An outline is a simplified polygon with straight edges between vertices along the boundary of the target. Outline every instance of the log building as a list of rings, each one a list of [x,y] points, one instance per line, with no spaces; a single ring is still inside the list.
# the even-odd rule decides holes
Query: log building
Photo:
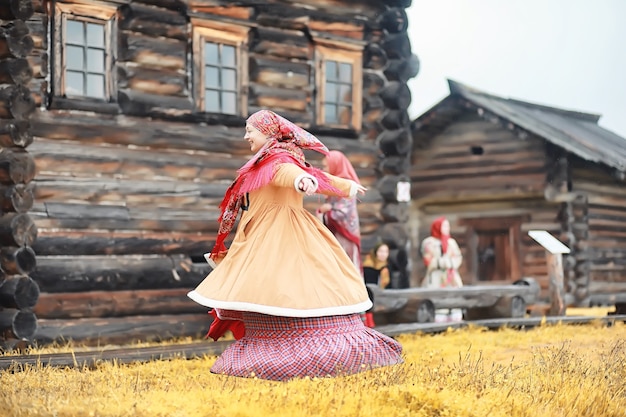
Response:
[[[408,203],[398,201],[395,189],[400,178],[408,174],[411,144],[407,80],[416,75],[420,66],[406,34],[408,0],[239,0],[7,0],[0,5],[0,140],[4,162],[0,167],[4,187],[0,231],[2,266],[6,282],[0,289],[0,326],[8,330],[18,311],[10,301],[10,290],[20,281],[30,289],[31,299],[23,311],[38,326],[34,339],[42,342],[70,338],[86,343],[119,342],[200,334],[208,328],[207,312],[184,295],[211,271],[201,255],[211,248],[217,228],[217,206],[236,171],[250,156],[248,145],[242,140],[246,116],[257,110],[268,107],[315,133],[329,148],[347,153],[364,184],[371,189],[359,204],[365,251],[382,238],[392,245],[397,284],[406,275],[408,235],[402,229],[408,218]],[[311,197],[306,203],[313,211],[321,202]]]
[[[626,139],[600,127],[598,115],[563,110],[495,96],[450,81],[450,95],[414,121],[412,130],[413,144],[411,172],[413,202],[410,223],[414,248],[428,235],[431,221],[440,214],[450,218],[453,235],[463,249],[464,260],[460,272],[465,284],[510,283],[526,276],[535,278],[547,294],[548,274],[544,249],[528,236],[529,229],[547,230],[572,250],[563,259],[566,299],[570,305],[583,306],[626,302]],[[418,250],[414,250],[412,281],[417,284],[424,273]]]

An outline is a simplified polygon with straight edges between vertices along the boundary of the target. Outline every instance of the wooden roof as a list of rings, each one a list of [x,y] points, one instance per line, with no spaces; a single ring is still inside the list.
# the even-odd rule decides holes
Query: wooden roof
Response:
[[[452,121],[465,108],[476,108],[479,114],[488,116],[488,114],[494,115],[509,128],[529,132],[585,160],[604,164],[615,170],[619,177],[626,178],[626,139],[597,125],[600,115],[566,110],[517,100],[504,98],[483,92],[448,79],[451,94],[419,117],[413,123],[415,142],[424,137],[423,133],[437,131]]]

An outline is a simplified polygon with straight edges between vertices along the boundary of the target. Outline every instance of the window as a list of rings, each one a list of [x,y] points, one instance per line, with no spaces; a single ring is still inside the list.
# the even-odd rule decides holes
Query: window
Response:
[[[335,45],[327,46],[317,45],[316,50],[316,81],[318,94],[317,99],[317,124],[332,127],[360,130],[362,117],[361,97],[362,93],[362,52],[358,46],[353,49],[343,49]]]
[[[71,4],[57,3],[55,17],[55,49],[59,52],[54,55],[60,58],[55,61],[55,78],[54,87],[56,95],[71,98],[83,98],[101,101],[108,101],[113,98],[114,80],[113,62],[115,61],[112,38],[114,32],[113,27],[116,10],[115,6],[98,6],[79,4]]]
[[[233,115],[245,115],[247,111],[247,57],[245,47],[247,43],[249,29],[245,27],[218,22],[199,21],[192,18],[194,24],[193,39],[194,61],[194,88],[196,99],[196,105],[199,111]]]

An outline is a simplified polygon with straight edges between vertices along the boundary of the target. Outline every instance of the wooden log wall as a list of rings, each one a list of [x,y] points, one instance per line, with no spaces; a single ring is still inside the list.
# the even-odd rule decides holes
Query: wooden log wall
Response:
[[[27,149],[32,142],[31,119],[35,106],[28,84],[34,73],[29,59],[34,43],[26,22],[34,13],[32,0],[10,0],[0,3],[0,190],[0,285],[0,347],[5,348],[21,341],[30,342],[34,338],[37,327],[37,318],[33,310],[38,300],[40,290],[36,281],[29,275],[36,266],[36,256],[32,247],[37,237],[37,228],[29,212],[34,204],[32,181],[35,175],[35,165],[32,153]]]
[[[471,254],[470,229],[467,224],[467,219],[493,219],[494,223],[501,219],[519,218],[524,220],[520,223],[519,232],[520,241],[519,254],[520,266],[519,277],[533,277],[540,287],[540,299],[546,302],[549,292],[548,273],[544,248],[527,235],[529,230],[546,230],[558,238],[563,237],[559,215],[560,205],[550,203],[540,199],[530,200],[514,200],[504,196],[493,201],[459,203],[453,204],[428,204],[421,207],[419,214],[419,228],[415,236],[415,245],[418,249],[414,255],[414,272],[411,278],[412,283],[416,286],[420,284],[425,275],[425,267],[419,253],[419,245],[421,241],[430,235],[430,225],[434,219],[440,216],[446,216],[451,224],[451,234],[460,246],[464,260],[459,270],[462,279],[465,284],[488,284],[488,281],[480,281],[469,268]],[[497,281],[504,283],[511,284],[515,279],[507,275]]]
[[[404,288],[409,287],[411,242],[406,225],[409,217],[409,208],[410,202],[398,201],[397,190],[398,182],[409,182],[409,168],[411,160],[411,148],[410,121],[407,110],[412,100],[407,81],[419,73],[419,60],[412,52],[407,32],[408,24],[408,17],[403,7],[391,7],[366,26],[365,37],[367,44],[364,54],[363,95],[364,110],[362,140],[370,141],[376,144],[380,152],[380,157],[377,165],[378,181],[376,186],[382,197],[382,206],[379,213],[382,223],[380,230],[371,240],[364,240],[364,249],[368,250],[381,240],[390,246],[390,264],[392,271],[391,288]]]
[[[575,244],[577,248],[575,268],[577,284],[577,299],[582,303],[596,305],[613,305],[617,298],[626,294],[626,209],[623,202],[626,197],[626,182],[611,175],[608,169],[572,157],[572,191],[576,198],[572,201],[574,213],[584,221],[579,221],[574,231],[578,238]]]
[[[207,330],[209,322],[201,308],[183,295],[211,271],[202,256],[212,245],[217,227],[217,206],[236,171],[251,155],[243,138],[245,118],[197,112],[193,98],[190,20],[204,19],[250,27],[247,53],[249,60],[248,113],[267,107],[312,130],[328,147],[348,154],[368,192],[358,204],[365,252],[382,237],[395,247],[394,257],[401,265],[407,238],[401,227],[408,208],[393,201],[393,182],[405,175],[409,165],[408,106],[411,97],[405,82],[417,73],[420,63],[410,51],[407,35],[406,2],[364,0],[357,5],[340,0],[303,1],[298,3],[242,1],[236,4],[215,0],[119,0],[107,2],[117,7],[116,99],[105,104],[50,95],[49,77],[54,61],[48,58],[51,16],[44,0],[32,0],[33,10],[26,23],[34,45],[26,58],[34,72],[28,86],[38,111],[25,123],[0,131],[0,141],[13,140],[28,144],[37,169],[31,192],[29,213],[39,233],[32,247],[37,256],[37,266],[31,275],[41,288],[40,302],[34,307],[46,336],[81,319],[81,329],[94,329],[88,340],[109,321],[129,318],[127,327],[116,324],[116,337],[135,338],[133,322],[152,323],[156,332],[165,334],[162,323],[173,323],[179,316],[186,320],[185,334],[195,335]],[[315,126],[314,49],[312,35],[338,40],[365,41],[363,77],[364,113],[362,131],[352,132]],[[15,108],[24,108],[22,89],[10,92]],[[316,196],[306,199],[305,205],[313,212],[322,201]],[[319,155],[307,154],[313,164],[320,164]],[[387,190],[384,197],[378,185],[380,179]],[[200,320],[189,320],[189,314],[200,314]]]
[[[520,140],[511,132],[494,123],[485,120],[473,112],[466,111],[462,114],[443,131],[432,138],[427,148],[414,151],[410,175],[412,179],[412,192],[418,202],[439,201],[455,202],[470,198],[475,200],[491,199],[493,195],[508,195],[513,198],[522,198],[528,196],[543,196],[546,179],[546,164],[545,147],[541,141],[535,138]]]
[[[458,241],[466,261],[470,255],[469,248],[467,219],[522,218],[519,231],[520,245],[520,276],[534,277],[541,287],[541,298],[545,300],[549,294],[545,250],[527,235],[527,231],[535,229],[546,230],[569,246],[572,242],[567,227],[579,228],[573,213],[571,219],[564,215],[567,205],[553,196],[564,191],[562,186],[552,187],[561,181],[564,174],[552,171],[557,157],[550,154],[544,141],[529,134],[522,139],[514,132],[502,126],[498,119],[481,116],[460,99],[450,98],[438,111],[438,125],[419,130],[414,138],[416,144],[411,168],[412,190],[417,203],[412,216],[419,220],[412,222],[414,233],[413,245],[418,248],[413,255],[415,270],[412,276],[413,285],[419,285],[424,275],[424,268],[419,251],[420,242],[430,234],[430,223],[438,216],[445,215],[450,218],[453,237]],[[465,283],[477,284],[478,280],[468,268],[468,262],[464,262],[459,271]],[[574,268],[566,268],[566,286],[569,291],[575,292],[576,278]],[[569,210],[580,210],[574,201]],[[572,259],[565,256],[565,265],[571,265]],[[506,276],[501,281],[511,281],[512,277]]]

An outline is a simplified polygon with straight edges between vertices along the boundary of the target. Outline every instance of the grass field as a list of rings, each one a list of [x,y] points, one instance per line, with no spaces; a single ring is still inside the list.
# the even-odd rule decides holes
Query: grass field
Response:
[[[216,357],[187,360],[182,359],[127,365],[103,363],[94,369],[62,369],[37,366],[18,372],[0,372],[0,408],[3,416],[169,416],[420,416],[621,416],[626,416],[626,325],[621,322],[609,327],[599,323],[585,325],[546,325],[527,331],[508,330],[490,331],[474,327],[433,335],[416,334],[397,337],[404,347],[405,364],[335,379],[304,379],[281,383],[213,375],[208,372]],[[70,345],[65,347],[40,349],[39,353],[78,349]]]

